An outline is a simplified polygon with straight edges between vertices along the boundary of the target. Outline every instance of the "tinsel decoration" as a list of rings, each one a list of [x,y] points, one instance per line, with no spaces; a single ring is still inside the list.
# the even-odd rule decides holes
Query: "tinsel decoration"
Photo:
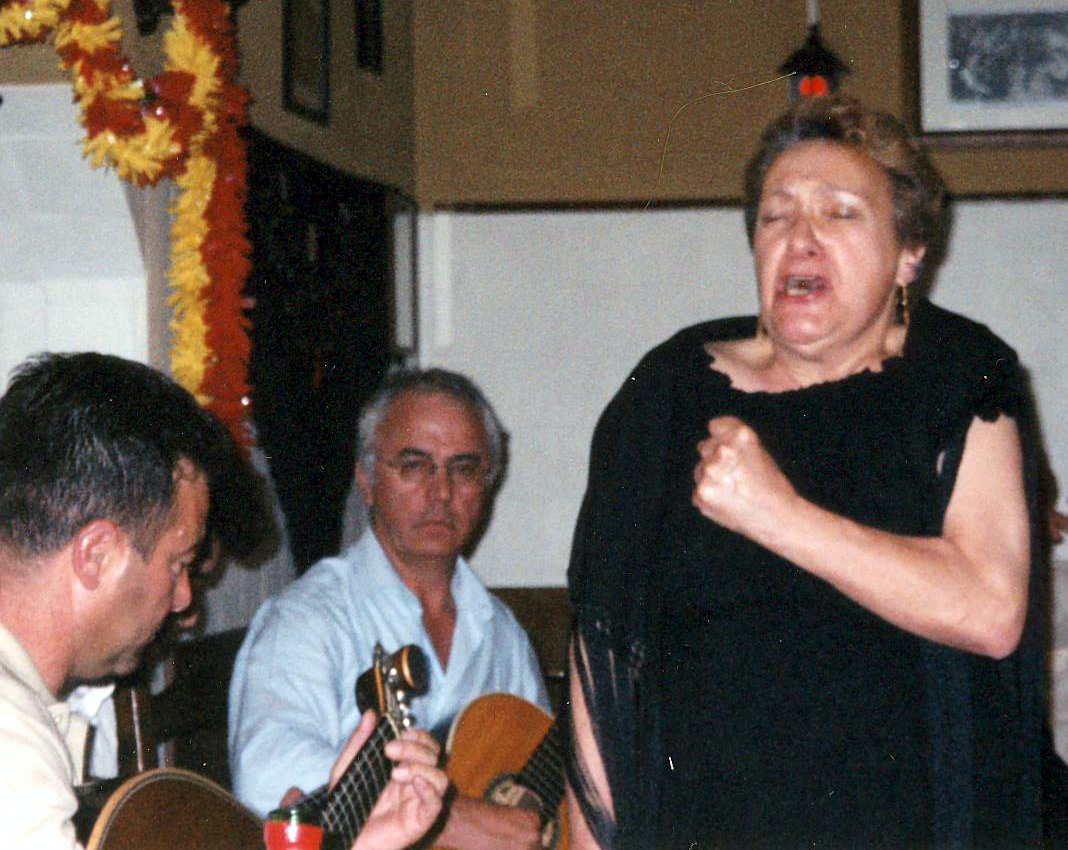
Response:
[[[138,186],[154,185],[163,178],[174,179],[180,191],[173,206],[169,303],[174,309],[172,367],[176,379],[225,422],[241,444],[249,441],[245,425],[247,400],[248,324],[242,312],[241,293],[248,273],[250,249],[244,215],[246,166],[244,146],[237,129],[246,123],[247,94],[236,83],[237,55],[229,7],[223,0],[174,0],[174,23],[164,39],[164,73],[146,82],[136,77],[129,61],[120,52],[122,25],[111,13],[110,0],[15,0],[0,6],[0,47],[45,41],[51,34],[62,68],[72,74],[74,92],[84,130],[83,151],[93,166],[113,168],[120,177]]]

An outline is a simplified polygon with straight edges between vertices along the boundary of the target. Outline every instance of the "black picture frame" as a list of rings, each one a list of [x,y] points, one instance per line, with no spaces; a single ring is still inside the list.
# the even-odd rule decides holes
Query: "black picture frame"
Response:
[[[283,0],[283,105],[286,110],[317,123],[325,125],[329,122],[330,100],[330,0]]]
[[[1059,146],[1068,139],[1068,0],[912,0],[910,22],[915,40],[916,126],[926,143],[944,147],[975,146]]]

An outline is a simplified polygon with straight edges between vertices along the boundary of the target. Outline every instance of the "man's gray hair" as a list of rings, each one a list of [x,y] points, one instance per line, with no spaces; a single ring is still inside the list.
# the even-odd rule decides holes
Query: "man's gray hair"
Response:
[[[382,421],[393,402],[406,393],[443,394],[465,405],[481,418],[488,442],[488,481],[491,486],[496,483],[503,466],[506,434],[494,410],[480,389],[467,376],[439,368],[424,369],[400,369],[388,374],[382,385],[362,408],[358,424],[358,458],[368,476],[374,480],[377,433]]]

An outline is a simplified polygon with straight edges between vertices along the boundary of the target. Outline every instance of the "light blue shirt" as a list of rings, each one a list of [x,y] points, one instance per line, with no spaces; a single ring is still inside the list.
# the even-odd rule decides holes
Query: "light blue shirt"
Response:
[[[529,640],[506,605],[489,593],[461,558],[450,586],[458,611],[447,671],[442,669],[422,620],[422,609],[416,596],[402,583],[371,530],[339,557],[324,559],[279,594],[267,600],[255,616],[235,664],[229,699],[229,753],[235,793],[247,806],[262,814],[277,806],[284,793],[294,785],[310,792],[325,783],[341,749],[359,723],[354,688],[356,677],[371,666],[375,641],[389,653],[411,642],[424,649],[431,676],[427,694],[411,702],[416,723],[443,740],[454,718],[472,699],[490,692],[513,693],[549,709],[543,678]]]

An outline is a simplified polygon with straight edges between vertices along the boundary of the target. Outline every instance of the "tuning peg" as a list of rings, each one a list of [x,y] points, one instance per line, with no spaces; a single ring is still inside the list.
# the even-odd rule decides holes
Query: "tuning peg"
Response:
[[[411,644],[402,647],[390,656],[386,656],[380,645],[376,644],[373,666],[357,678],[355,689],[357,705],[361,711],[374,707],[380,714],[386,710],[386,684],[397,699],[411,695],[418,696],[425,692],[428,684],[429,674],[426,656],[418,646]]]

